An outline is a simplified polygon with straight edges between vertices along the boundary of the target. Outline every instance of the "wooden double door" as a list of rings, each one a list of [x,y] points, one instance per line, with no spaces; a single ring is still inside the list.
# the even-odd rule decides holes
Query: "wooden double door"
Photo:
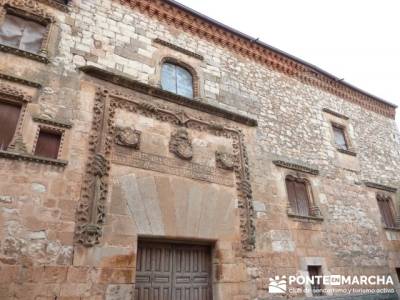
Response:
[[[139,242],[137,254],[136,281],[134,299],[138,300],[212,300],[211,274],[211,251],[209,246],[170,243]]]

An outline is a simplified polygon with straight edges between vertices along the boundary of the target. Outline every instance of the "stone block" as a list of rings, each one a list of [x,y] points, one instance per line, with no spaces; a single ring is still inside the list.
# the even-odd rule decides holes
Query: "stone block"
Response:
[[[97,282],[99,283],[106,284],[110,283],[119,284],[132,284],[134,283],[135,275],[135,270],[132,268],[119,269],[115,268],[103,268],[97,270],[98,275],[97,276]]]
[[[62,283],[66,281],[67,277],[68,267],[66,266],[46,266],[44,267],[43,276],[43,282],[48,283]]]
[[[106,296],[105,299],[108,300],[128,300],[132,299],[134,290],[134,288],[133,284],[111,284],[107,286]]]

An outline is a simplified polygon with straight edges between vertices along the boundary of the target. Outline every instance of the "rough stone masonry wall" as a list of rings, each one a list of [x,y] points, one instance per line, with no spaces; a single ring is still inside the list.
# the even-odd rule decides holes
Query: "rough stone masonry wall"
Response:
[[[48,66],[9,54],[0,54],[1,71],[22,78],[43,83],[38,98],[29,108],[32,114],[37,112],[53,118],[70,120],[73,124],[67,149],[69,165],[63,170],[44,165],[1,159],[1,198],[0,235],[1,239],[0,292],[7,299],[52,299],[56,296],[68,299],[102,299],[104,295],[124,295],[123,286],[116,286],[120,291],[115,292],[110,282],[130,282],[132,262],[124,262],[120,266],[115,262],[89,267],[73,267],[73,235],[76,205],[79,199],[87,152],[87,142],[92,114],[91,90],[81,86],[79,73],[76,68],[85,65],[92,65],[119,73],[152,85],[159,85],[160,61],[166,55],[175,57],[192,65],[199,76],[199,97],[194,101],[202,101],[255,117],[259,123],[254,138],[249,138],[249,153],[256,214],[256,250],[247,255],[247,278],[237,291],[237,299],[268,298],[266,288],[269,276],[301,273],[307,261],[314,261],[323,265],[326,272],[345,274],[393,274],[395,266],[400,267],[400,238],[399,233],[384,231],[375,198],[375,191],[362,185],[363,180],[399,187],[400,159],[400,137],[393,120],[384,117],[248,60],[210,42],[164,24],[110,0],[72,0],[72,11],[68,14],[46,7],[56,17],[60,35],[57,52]],[[286,211],[287,201],[284,180],[287,171],[271,164],[275,157],[311,165],[320,170],[319,176],[310,176],[314,192],[324,218],[323,222],[304,222],[288,218]],[[349,117],[348,125],[350,137],[357,156],[349,158],[337,152],[333,146],[328,118],[321,110],[328,108]],[[153,39],[157,37],[204,56],[203,62],[154,43]]]

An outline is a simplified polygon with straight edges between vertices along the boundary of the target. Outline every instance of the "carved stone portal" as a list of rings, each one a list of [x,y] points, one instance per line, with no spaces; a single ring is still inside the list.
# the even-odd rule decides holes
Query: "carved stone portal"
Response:
[[[231,154],[217,151],[215,154],[216,158],[216,166],[219,168],[227,170],[233,170],[235,165],[235,157]]]
[[[191,160],[193,156],[193,151],[191,141],[188,133],[185,129],[181,128],[171,135],[171,139],[169,145],[170,152],[174,153],[177,156],[182,159],[189,160]]]
[[[254,212],[248,158],[244,140],[244,134],[239,129],[222,126],[217,126],[209,121],[187,115],[182,123],[182,113],[166,106],[152,105],[144,105],[136,100],[137,96],[130,94],[124,94],[119,91],[109,91],[98,87],[95,98],[94,117],[92,123],[92,128],[89,140],[90,152],[84,183],[82,187],[82,196],[78,208],[75,241],[87,247],[91,247],[99,243],[105,219],[105,206],[108,188],[111,147],[116,135],[114,126],[115,116],[115,109],[121,109],[137,113],[165,122],[169,122],[172,126],[183,125],[191,130],[202,131],[213,135],[231,139],[233,148],[233,155],[236,165],[234,170],[237,181],[238,203],[241,237],[243,250],[249,251],[255,248],[255,239]],[[180,127],[177,131],[171,135],[170,145],[170,151],[182,159],[190,160],[193,155],[192,145],[186,128]],[[131,159],[137,158],[134,163],[147,169],[160,171],[160,169],[169,174],[171,169],[171,161],[166,162],[169,171],[157,160],[149,165],[149,157],[143,162],[147,155],[137,151],[129,151]],[[192,164],[193,168],[183,175],[208,181],[215,180],[216,177],[204,176],[209,174],[200,174],[197,167],[193,170],[195,164]],[[128,147],[119,146],[122,150]]]
[[[141,132],[129,127],[117,127],[116,130],[114,142],[118,145],[124,146],[130,148],[138,150],[140,147],[140,142]]]

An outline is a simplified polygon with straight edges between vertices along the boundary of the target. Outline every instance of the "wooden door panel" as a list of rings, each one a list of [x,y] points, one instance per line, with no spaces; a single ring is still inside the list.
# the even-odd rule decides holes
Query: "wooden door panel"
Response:
[[[201,300],[205,299],[205,300],[209,299],[208,295],[211,295],[210,281],[211,265],[211,260],[209,248],[204,246],[179,246],[176,247],[175,254],[175,263],[176,269],[174,275],[174,289],[178,299],[194,300],[197,299]],[[185,296],[181,298],[183,294]]]
[[[203,246],[194,246],[177,244],[155,243],[139,243],[138,247],[136,273],[136,283],[134,299],[139,300],[211,300],[211,282],[210,278],[211,270],[211,257],[209,247]]]

